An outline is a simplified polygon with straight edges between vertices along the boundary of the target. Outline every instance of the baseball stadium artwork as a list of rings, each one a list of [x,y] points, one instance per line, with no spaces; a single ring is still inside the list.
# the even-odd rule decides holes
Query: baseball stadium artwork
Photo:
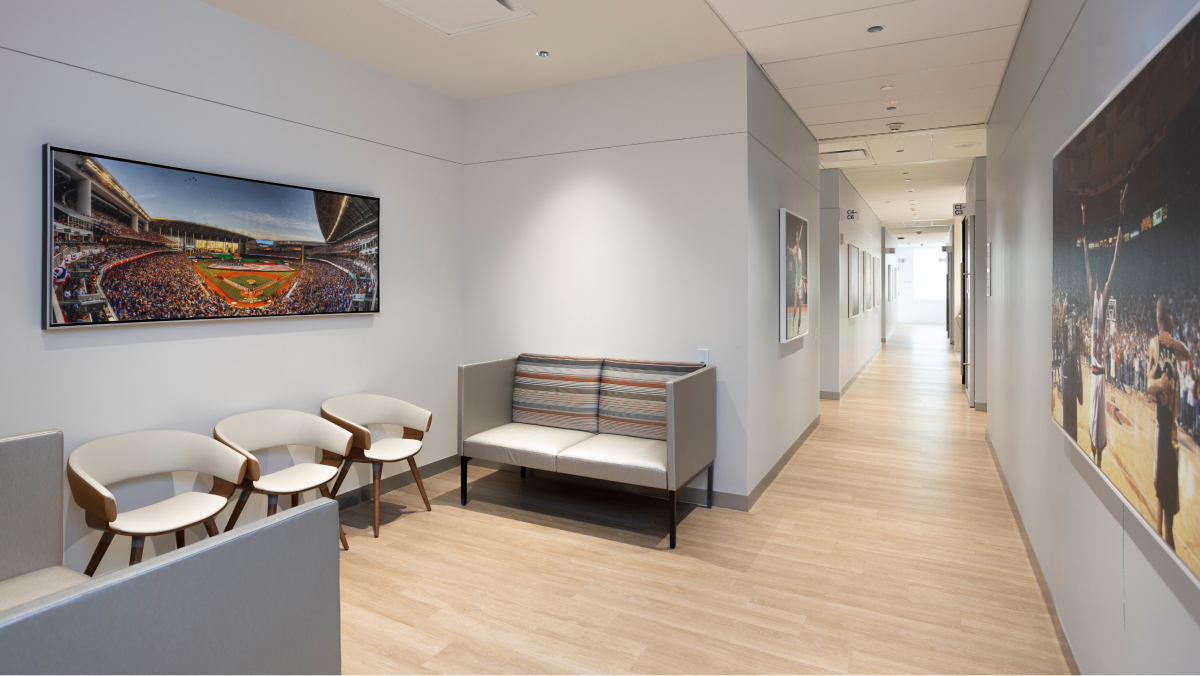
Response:
[[[169,321],[366,313],[379,312],[379,199],[213,174],[45,146],[46,189],[44,329]]]
[[[1200,166],[1200,20],[1190,20],[1134,73],[1053,157],[1052,351],[1051,414],[1068,438],[1194,575],[1200,575]]]
[[[808,221],[785,209],[779,209],[780,258],[780,342],[785,343],[807,334],[809,330],[808,289]]]

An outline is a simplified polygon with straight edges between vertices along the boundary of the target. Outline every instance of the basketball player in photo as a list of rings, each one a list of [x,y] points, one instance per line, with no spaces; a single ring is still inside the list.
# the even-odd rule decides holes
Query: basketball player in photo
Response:
[[[1179,493],[1179,447],[1176,421],[1180,402],[1180,362],[1191,361],[1190,351],[1182,343],[1171,336],[1175,325],[1165,297],[1159,297],[1156,308],[1158,335],[1151,339],[1148,356],[1151,364],[1151,376],[1147,384],[1147,393],[1156,405],[1156,420],[1154,440],[1154,485],[1159,502],[1157,528],[1166,543],[1174,549],[1173,521],[1180,508]]]
[[[1091,315],[1091,392],[1089,430],[1091,438],[1093,459],[1097,466],[1101,466],[1103,451],[1107,445],[1107,402],[1105,381],[1108,353],[1105,337],[1105,310],[1111,291],[1123,234],[1119,217],[1113,259],[1108,277],[1102,290],[1097,286],[1091,274],[1087,239],[1085,234],[1083,246],[1087,288],[1092,300]],[[1121,191],[1120,209],[1122,217],[1124,212],[1124,201],[1128,184]],[[1086,221],[1085,207],[1081,204],[1081,218]]]

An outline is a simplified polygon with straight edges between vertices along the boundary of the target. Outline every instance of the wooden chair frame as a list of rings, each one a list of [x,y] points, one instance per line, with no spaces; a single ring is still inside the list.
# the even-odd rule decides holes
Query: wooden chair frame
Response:
[[[398,461],[382,461],[366,457],[365,452],[371,446],[371,435],[365,425],[374,423],[369,422],[361,425],[331,413],[322,406],[321,416],[352,433],[351,448],[345,457],[342,467],[333,487],[333,495],[336,495],[353,463],[370,463],[372,467],[372,484],[374,537],[379,538],[380,518],[381,475],[384,462],[400,462]],[[431,506],[415,460],[418,451],[406,459],[427,510],[431,512]],[[432,415],[430,413],[425,431],[403,426],[403,438],[423,441],[424,435],[432,427]]]

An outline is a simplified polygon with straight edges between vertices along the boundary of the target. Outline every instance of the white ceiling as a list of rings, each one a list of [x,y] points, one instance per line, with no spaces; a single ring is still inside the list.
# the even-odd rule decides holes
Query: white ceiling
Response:
[[[209,4],[408,81],[461,100],[473,100],[744,52],[741,46],[703,0],[519,0],[518,4],[534,15],[450,35],[409,15],[395,6],[430,11],[447,0],[206,0]],[[479,0],[456,0],[474,12]],[[542,49],[552,53],[545,59],[534,55]],[[476,13],[487,24],[489,13]]]
[[[906,131],[985,124],[1029,0],[708,0],[820,141],[888,132],[887,123],[902,122]],[[882,25],[883,31],[871,33],[868,28]]]

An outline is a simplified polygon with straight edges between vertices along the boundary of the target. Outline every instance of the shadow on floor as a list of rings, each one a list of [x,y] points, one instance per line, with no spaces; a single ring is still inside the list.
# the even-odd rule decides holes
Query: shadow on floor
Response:
[[[468,505],[462,507],[458,488],[430,498],[436,508],[454,508],[481,511],[497,516],[652,549],[668,549],[669,522],[665,492],[663,498],[579,485],[547,477],[539,477],[534,471],[524,480],[517,473],[503,471],[493,471],[483,476],[470,479],[468,485]],[[697,506],[689,503],[677,502],[678,522],[682,523]]]

